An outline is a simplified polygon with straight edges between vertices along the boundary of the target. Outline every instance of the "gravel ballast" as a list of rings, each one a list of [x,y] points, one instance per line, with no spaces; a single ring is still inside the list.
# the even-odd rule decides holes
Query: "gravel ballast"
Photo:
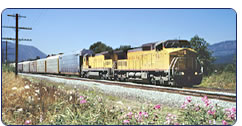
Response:
[[[141,89],[131,88],[124,87],[116,85],[106,85],[101,83],[95,82],[90,82],[78,80],[73,80],[60,78],[54,77],[50,77],[42,75],[32,74],[25,74],[21,73],[20,75],[37,78],[55,82],[60,83],[68,84],[71,85],[86,86],[90,88],[95,88],[100,90],[107,94],[129,99],[134,100],[140,101],[141,103],[150,102],[156,104],[161,104],[173,107],[180,107],[184,102],[187,95],[176,94],[164,92],[154,91]],[[210,99],[211,102],[225,108],[229,108],[236,107],[236,103],[223,101],[222,100]],[[203,104],[201,99],[203,99],[200,97],[192,96],[192,101],[195,103],[199,104]]]

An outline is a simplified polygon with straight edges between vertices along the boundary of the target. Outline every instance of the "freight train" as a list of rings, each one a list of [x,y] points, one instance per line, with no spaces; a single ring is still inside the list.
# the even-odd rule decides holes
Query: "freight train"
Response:
[[[142,46],[125,50],[118,50],[109,52],[107,51],[95,54],[90,50],[86,50],[84,49],[77,53],[64,54],[60,54],[37,60],[33,61],[26,61],[18,63],[18,72],[35,73],[60,74],[65,75],[70,74],[77,75],[81,77],[92,78],[106,79],[110,80],[131,81],[145,81],[155,85],[187,86],[197,85],[201,83],[203,73],[203,69],[197,57],[196,51],[192,49],[189,42],[185,40],[169,40],[165,41],[143,44]]]

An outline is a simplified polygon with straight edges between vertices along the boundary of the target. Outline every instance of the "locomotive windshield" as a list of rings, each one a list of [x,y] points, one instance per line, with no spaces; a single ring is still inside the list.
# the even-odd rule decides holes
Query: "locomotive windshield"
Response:
[[[186,40],[169,40],[165,42],[164,43],[164,47],[167,48],[191,48],[191,47],[190,43]]]

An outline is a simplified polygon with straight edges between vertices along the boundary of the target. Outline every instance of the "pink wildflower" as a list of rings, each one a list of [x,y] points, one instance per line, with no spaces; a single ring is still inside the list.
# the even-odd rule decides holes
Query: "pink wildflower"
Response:
[[[80,104],[83,104],[87,102],[84,98],[83,100],[80,101]]]
[[[157,106],[156,104],[154,108],[156,109],[160,109],[161,107],[161,105],[157,104]]]
[[[170,114],[171,113],[167,114],[166,119],[165,125],[166,124],[170,125],[171,124],[178,125],[177,121],[176,123],[177,118],[176,120],[176,115]]]
[[[196,111],[199,111],[200,109],[199,105],[198,107],[195,108]]]
[[[26,120],[25,123],[25,125],[27,125],[31,124],[31,120]]]
[[[216,110],[208,110],[208,114],[213,115],[215,114]]]
[[[235,119],[235,115],[236,114],[232,113],[229,115],[227,116],[233,120]]]
[[[210,102],[207,97],[208,96],[204,96],[202,99],[202,101],[206,104],[204,105],[209,106]]]
[[[171,117],[173,115],[170,113],[166,116]]]
[[[139,112],[139,116],[142,116],[142,112]]]
[[[142,115],[147,118],[148,117],[148,113],[147,112],[143,112]]]
[[[222,120],[223,125],[228,125],[228,123],[224,120]]]
[[[202,101],[204,101],[208,100],[207,96],[204,96],[202,99]]]
[[[235,120],[236,118],[236,108],[232,108],[230,109],[225,109],[227,117],[232,120]]]
[[[123,123],[126,124],[130,123],[130,121],[128,120],[124,120]]]
[[[135,114],[135,117],[138,122],[142,122],[143,121],[142,117],[143,119],[143,112],[139,112],[139,114]]]
[[[84,99],[84,97],[82,96],[80,96],[80,99]]]
[[[133,114],[134,113],[130,112],[126,115],[131,119]]]
[[[184,102],[181,107],[181,109],[185,109],[186,105],[186,103]]]
[[[212,124],[212,120],[209,120],[209,124]]]
[[[186,96],[186,100],[189,102],[191,102],[191,98],[192,99],[189,95],[187,98]]]
[[[177,122],[175,122],[174,125],[179,125],[179,123]]]

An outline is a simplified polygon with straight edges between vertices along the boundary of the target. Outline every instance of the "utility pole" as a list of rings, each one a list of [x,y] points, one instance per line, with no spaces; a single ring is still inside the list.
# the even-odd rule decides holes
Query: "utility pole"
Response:
[[[15,61],[15,75],[19,74],[18,73],[18,14],[16,14],[16,38],[15,36],[16,40],[16,45],[15,50],[16,48],[15,53],[16,51],[15,58],[16,58]]]
[[[6,16],[15,17],[16,19],[16,27],[10,26],[3,26],[3,28],[15,28],[16,32],[16,34],[15,38],[4,38],[4,37],[1,39],[10,40],[16,40],[16,48],[15,46],[16,51],[15,54],[16,52],[15,56],[16,60],[15,58],[15,75],[19,74],[18,73],[18,42],[19,40],[22,41],[20,40],[25,41],[33,41],[30,39],[19,39],[18,36],[18,29],[31,30],[32,30],[32,28],[20,27],[18,25],[18,19],[21,18],[26,18],[26,16],[21,16],[18,14],[14,15],[8,15]]]
[[[4,62],[4,53],[3,46],[1,51],[2,57],[2,65]]]
[[[6,65],[8,65],[8,57],[9,55],[14,55],[12,53],[9,53],[9,51],[8,51],[9,49],[13,49],[13,48],[10,48],[8,47],[8,41],[2,41],[3,44],[5,42],[6,45],[5,45],[5,51],[4,51],[4,47],[2,47],[2,63],[5,63]],[[5,52],[5,55],[4,55],[4,52]],[[2,44],[2,46],[4,45]],[[10,52],[12,52],[10,51]],[[6,57],[6,58],[5,58]]]
[[[7,60],[7,40],[6,43],[6,65],[8,65]]]

